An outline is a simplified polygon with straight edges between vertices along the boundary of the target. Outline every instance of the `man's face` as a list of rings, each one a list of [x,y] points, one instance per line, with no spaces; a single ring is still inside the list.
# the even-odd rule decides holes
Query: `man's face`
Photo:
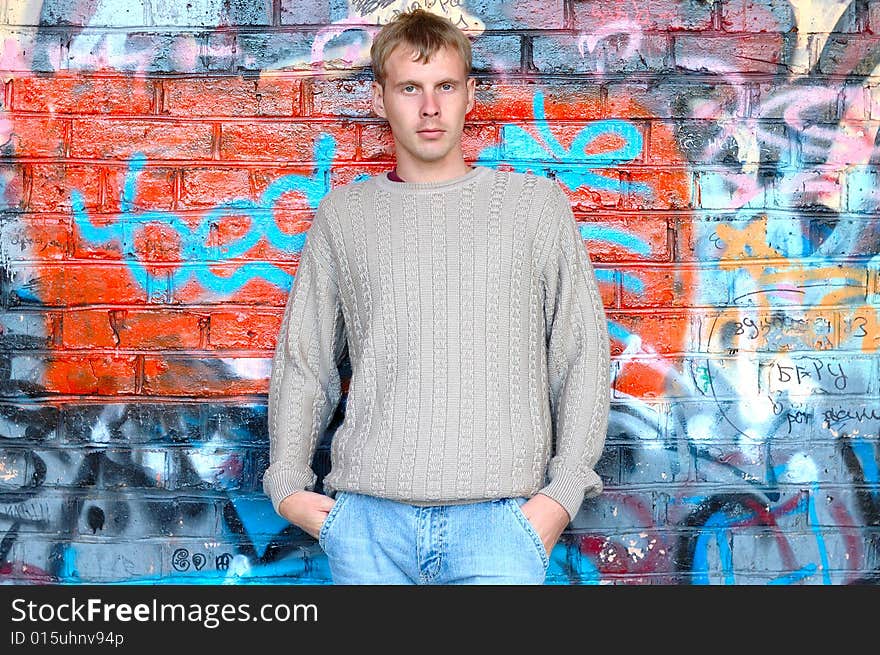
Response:
[[[388,120],[394,137],[398,164],[404,163],[409,168],[453,166],[462,160],[461,139],[465,116],[474,106],[475,81],[466,77],[464,63],[457,51],[444,47],[437,51],[426,65],[414,60],[414,52],[405,44],[394,48],[386,62],[386,77],[384,89],[376,82],[372,83],[373,107],[378,115]]]

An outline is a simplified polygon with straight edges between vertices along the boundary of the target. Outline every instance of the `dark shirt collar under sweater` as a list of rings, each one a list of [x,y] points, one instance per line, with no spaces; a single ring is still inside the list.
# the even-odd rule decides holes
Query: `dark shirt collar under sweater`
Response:
[[[492,169],[481,166],[474,166],[472,169],[460,176],[447,180],[436,182],[407,182],[398,177],[395,170],[390,173],[384,175],[380,175],[374,178],[379,185],[384,189],[397,192],[412,191],[429,191],[446,190],[464,185],[480,177]]]

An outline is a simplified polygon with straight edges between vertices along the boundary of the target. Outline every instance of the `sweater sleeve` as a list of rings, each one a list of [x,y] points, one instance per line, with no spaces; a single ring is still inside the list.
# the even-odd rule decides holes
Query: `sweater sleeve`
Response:
[[[602,493],[603,484],[594,467],[604,449],[610,404],[610,352],[606,319],[598,286],[589,255],[574,218],[568,198],[555,183],[546,207],[549,213],[545,218],[550,225],[557,224],[556,235],[544,268],[544,308],[547,345],[550,404],[555,447],[547,469],[548,484],[538,491],[556,500],[566,509],[571,519],[575,517],[585,497],[592,497]]]
[[[331,419],[341,396],[341,386],[338,365],[344,353],[346,344],[342,306],[328,242],[318,224],[322,209],[321,205],[309,230],[283,316],[271,369],[267,415],[270,444],[270,464],[263,476],[263,487],[277,513],[283,499],[296,491],[313,488],[317,478],[311,467],[311,462],[320,439]]]

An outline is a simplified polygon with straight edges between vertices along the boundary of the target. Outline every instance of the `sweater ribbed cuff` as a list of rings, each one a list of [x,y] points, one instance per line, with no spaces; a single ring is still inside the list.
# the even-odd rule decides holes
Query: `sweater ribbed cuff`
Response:
[[[279,467],[269,467],[264,474],[262,482],[264,491],[270,498],[275,512],[281,515],[279,511],[281,502],[288,496],[297,491],[301,491],[313,486],[317,476],[311,471],[305,475],[292,469]]]
[[[592,470],[588,470],[588,474],[585,479],[568,472],[557,473],[550,483],[537,492],[556,500],[565,508],[572,521],[580,508],[584,499],[599,495],[603,489],[602,479]]]

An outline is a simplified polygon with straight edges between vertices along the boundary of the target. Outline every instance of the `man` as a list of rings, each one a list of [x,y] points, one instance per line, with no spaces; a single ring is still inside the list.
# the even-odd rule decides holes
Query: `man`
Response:
[[[319,540],[336,584],[543,583],[552,548],[587,496],[600,494],[603,484],[593,469],[604,445],[609,407],[609,349],[606,322],[594,273],[567,199],[558,184],[544,177],[466,165],[460,145],[465,116],[475,106],[469,40],[447,19],[417,9],[384,26],[371,46],[373,110],[389,122],[395,143],[396,170],[331,190],[318,205],[284,314],[271,375],[269,399],[270,464],[263,485],[279,514]],[[315,448],[341,397],[338,365],[348,345],[352,374],[344,421],[332,438],[330,472],[323,482],[328,495],[311,492],[317,479],[310,467]]]

